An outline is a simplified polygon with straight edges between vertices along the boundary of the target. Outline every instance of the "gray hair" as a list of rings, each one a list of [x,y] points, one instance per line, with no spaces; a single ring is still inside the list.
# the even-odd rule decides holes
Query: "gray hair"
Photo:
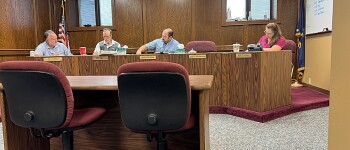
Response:
[[[108,28],[104,28],[103,31],[104,32],[108,32],[106,31],[110,32],[110,35],[112,35],[112,30]]]
[[[45,30],[44,37],[45,41],[46,40],[50,34],[55,34],[55,32],[51,30],[47,30],[46,32]]]

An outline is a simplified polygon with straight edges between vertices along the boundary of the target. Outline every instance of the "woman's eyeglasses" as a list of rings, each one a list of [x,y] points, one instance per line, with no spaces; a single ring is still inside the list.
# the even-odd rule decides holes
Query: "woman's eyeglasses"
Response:
[[[263,32],[267,35],[270,35],[274,33],[269,33],[265,31]]]

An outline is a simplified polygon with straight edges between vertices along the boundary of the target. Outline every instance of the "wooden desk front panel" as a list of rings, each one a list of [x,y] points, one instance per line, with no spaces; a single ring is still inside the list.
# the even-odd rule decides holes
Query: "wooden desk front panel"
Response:
[[[280,52],[263,52],[241,53],[216,53],[194,54],[177,54],[169,55],[165,54],[145,55],[117,55],[105,56],[107,60],[94,60],[94,56],[78,56],[62,57],[62,62],[52,62],[60,67],[67,75],[74,76],[82,76],[86,75],[90,76],[101,75],[114,75],[118,67],[126,63],[144,61],[162,61],[175,62],[181,64],[188,70],[189,74],[196,75],[214,75],[214,79],[212,87],[210,91],[210,100],[209,105],[236,107],[257,111],[264,111],[290,104],[290,73],[291,51],[282,51]],[[236,54],[251,54],[251,58],[236,58]],[[206,58],[189,58],[190,55],[203,56]],[[154,57],[154,59],[141,59],[141,56]],[[43,58],[30,58],[36,60],[43,60]]]
[[[74,56],[62,57],[62,61],[52,61],[51,63],[55,64],[61,68],[65,72],[67,76],[86,76],[109,75],[115,75],[116,70],[123,64],[134,62],[147,61],[163,61],[179,63],[185,67],[190,75],[214,75],[214,79],[210,93],[210,105],[221,105],[223,100],[221,91],[221,53],[208,53],[206,54],[191,54],[194,55],[205,55],[205,58],[189,58],[190,54],[176,54],[170,55],[166,54],[144,55],[118,55],[102,56],[108,58],[105,60],[94,60],[94,56]],[[155,56],[156,59],[141,59],[140,56]],[[33,60],[44,61],[43,57],[28,58]]]
[[[25,58],[28,60],[41,61],[45,61],[45,58],[60,58],[63,60],[59,61],[53,61],[49,60],[48,62],[49,62],[56,65],[68,76],[73,76],[71,75],[78,76],[80,75],[80,71],[78,65],[81,58],[83,58],[84,57],[70,56],[66,56],[64,57],[29,57]],[[80,65],[84,65],[86,64],[82,64]],[[90,58],[91,60],[91,57]]]
[[[237,53],[228,53],[222,55],[222,65],[223,63],[222,72],[222,78],[223,96],[225,100],[222,106],[233,106],[242,108],[247,109],[256,109],[259,105],[258,96],[259,98],[259,90],[255,90],[260,88],[260,82],[259,78],[260,70],[259,64],[260,60],[260,55],[255,55],[253,54],[251,58],[245,58],[237,59],[236,56]]]
[[[291,53],[287,51],[288,52],[256,52],[250,53],[252,58],[240,58],[235,56],[241,53],[230,53],[222,54],[222,80],[223,98],[225,101],[222,106],[232,106],[260,112],[287,105],[291,103],[290,96],[290,71]]]
[[[260,98],[262,102],[260,111],[265,111],[291,104],[291,66],[291,62],[292,55],[291,51],[281,51],[280,53],[272,52],[262,53],[261,56],[261,63],[260,61],[261,66],[260,83],[261,83],[260,88]]]
[[[0,62],[9,61],[26,60],[27,56],[0,56]]]
[[[180,64],[184,66],[187,70],[190,75],[213,75],[214,77],[212,87],[210,90],[210,102],[209,100],[210,105],[221,105],[223,100],[222,98],[221,87],[221,54],[219,53],[205,53],[200,54],[187,54],[165,55],[158,55],[158,60],[163,61],[175,62]],[[194,57],[196,56],[201,56],[199,57]]]
[[[79,57],[78,64],[79,75],[115,75],[115,71],[123,64],[134,62],[149,61],[159,61],[174,62],[183,65],[187,70],[190,75],[214,75],[214,79],[212,87],[210,91],[210,105],[220,105],[222,100],[220,91],[221,91],[221,53],[209,53],[207,54],[192,54],[194,55],[182,54],[169,55],[165,54],[147,55],[118,55],[108,56],[108,60],[94,60],[90,57]],[[141,59],[141,56],[146,56],[155,57],[155,59]],[[196,56],[201,55],[201,56],[205,55],[205,58],[188,58],[191,56]],[[70,75],[76,75],[75,73]],[[75,59],[73,58],[67,58],[70,59]]]

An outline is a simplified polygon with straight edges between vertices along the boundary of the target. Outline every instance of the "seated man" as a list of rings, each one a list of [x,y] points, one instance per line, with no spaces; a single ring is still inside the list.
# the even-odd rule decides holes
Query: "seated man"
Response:
[[[177,40],[173,39],[173,31],[169,28],[167,29],[165,29],[162,33],[162,38],[156,39],[142,46],[137,50],[136,54],[142,54],[142,52],[144,52],[148,50],[155,50],[155,53],[175,53],[178,47],[179,42]]]
[[[34,56],[66,56],[71,55],[71,53],[70,51],[64,44],[60,43],[57,42],[57,35],[51,30],[47,30],[44,34],[45,41],[38,45],[34,52]]]
[[[95,48],[94,53],[99,53],[101,50],[106,51],[117,51],[117,48],[122,46],[120,45],[122,44],[120,44],[112,39],[112,30],[108,28],[104,28],[103,31],[103,38],[104,40],[98,43],[97,44]]]

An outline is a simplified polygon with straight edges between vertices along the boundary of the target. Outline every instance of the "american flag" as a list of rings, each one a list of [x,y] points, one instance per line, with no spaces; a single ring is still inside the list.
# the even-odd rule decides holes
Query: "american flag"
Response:
[[[70,48],[69,44],[68,33],[65,27],[66,27],[65,22],[65,6],[64,4],[66,0],[62,0],[61,2],[62,14],[60,18],[59,26],[58,41],[62,43],[68,48]]]

